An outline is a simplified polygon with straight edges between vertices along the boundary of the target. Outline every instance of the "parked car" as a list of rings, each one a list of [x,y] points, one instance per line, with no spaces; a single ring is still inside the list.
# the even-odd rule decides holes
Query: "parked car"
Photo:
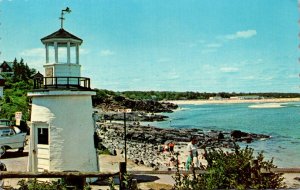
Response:
[[[6,119],[0,119],[0,127],[12,126],[11,125],[11,124],[10,120]]]
[[[16,127],[0,127],[0,155],[4,155],[8,149],[18,149],[18,152],[23,152],[26,141],[26,133],[22,133],[20,129]]]

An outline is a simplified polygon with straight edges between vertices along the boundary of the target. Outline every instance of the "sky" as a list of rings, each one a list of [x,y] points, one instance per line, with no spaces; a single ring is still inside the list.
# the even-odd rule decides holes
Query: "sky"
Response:
[[[300,93],[299,81],[300,66],[298,61],[299,55],[299,23],[298,0],[165,0],[16,0],[0,0],[0,52],[0,62],[23,58],[28,65],[44,74],[45,54],[45,49],[40,39],[60,29],[60,12],[68,6],[72,12],[65,15],[64,29],[84,40],[80,48],[80,63],[82,67],[82,76],[91,78],[92,87],[117,91],[138,90],[218,92],[293,92]]]

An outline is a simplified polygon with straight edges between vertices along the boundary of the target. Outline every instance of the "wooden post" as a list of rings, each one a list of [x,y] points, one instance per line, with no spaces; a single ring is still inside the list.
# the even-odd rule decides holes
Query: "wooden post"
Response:
[[[71,176],[65,176],[63,179],[66,184],[68,188],[78,190],[76,189],[80,190],[78,189],[84,189],[85,183],[85,177],[79,176],[69,175]],[[78,172],[76,171],[65,171],[68,172]]]
[[[125,189],[124,176],[126,172],[126,163],[124,162],[120,162],[119,165],[119,190],[123,190]]]
[[[137,179],[132,179],[132,183],[131,186],[132,184],[132,189],[134,190],[138,190]]]
[[[67,186],[72,189],[77,189],[79,190],[84,189],[85,183],[85,177],[65,177],[64,180]]]
[[[124,121],[124,144],[125,158],[125,163],[127,166],[127,136],[126,121],[126,110],[124,110],[124,119],[123,117]],[[126,165],[125,167],[125,173],[126,171]]]

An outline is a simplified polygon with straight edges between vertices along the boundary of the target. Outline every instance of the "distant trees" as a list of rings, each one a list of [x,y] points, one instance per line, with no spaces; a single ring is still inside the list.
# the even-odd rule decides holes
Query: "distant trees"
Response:
[[[15,60],[13,62],[13,71],[14,73],[12,77],[13,82],[18,82],[23,81],[27,83],[29,83],[28,82],[33,74],[37,72],[36,71],[35,69],[30,69],[28,65],[26,64],[24,64],[24,59],[23,61],[22,57],[19,63],[15,57]]]
[[[139,100],[151,99],[154,100],[184,100],[209,99],[209,97],[213,97],[218,96],[224,98],[229,98],[235,96],[257,96],[265,98],[298,98],[300,97],[300,93],[275,93],[271,92],[261,93],[239,93],[231,92],[233,93],[223,92],[214,93],[200,92],[193,92],[189,91],[185,92],[160,91],[125,91],[123,92],[119,92],[118,94],[132,99]]]
[[[106,98],[118,96],[122,96],[133,100],[152,100],[156,101],[169,100],[206,100],[210,98],[208,97],[213,97],[218,96],[222,98],[229,98],[235,96],[257,96],[265,98],[298,98],[300,97],[300,93],[271,93],[273,92],[267,93],[239,93],[231,92],[233,93],[223,92],[216,93],[198,92],[193,92],[189,91],[185,92],[163,91],[129,91],[117,92],[106,90],[100,89],[96,89],[96,96],[92,97],[94,105],[96,105],[103,102]]]

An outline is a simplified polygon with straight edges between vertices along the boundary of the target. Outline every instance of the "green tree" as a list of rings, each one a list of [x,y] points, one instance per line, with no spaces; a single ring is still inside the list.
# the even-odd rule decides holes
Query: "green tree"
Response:
[[[3,76],[5,80],[4,96],[0,101],[1,110],[0,113],[0,117],[5,118],[12,120],[14,118],[15,112],[20,111],[23,113],[23,120],[26,120],[25,121],[29,119],[29,99],[27,96],[27,92],[31,90],[32,90],[33,85],[33,81],[31,77],[33,73],[34,75],[35,71],[34,69],[30,69],[27,64],[24,64],[23,58],[19,63],[16,58],[13,62],[13,74],[12,76],[6,75]]]
[[[13,82],[17,82],[22,81],[28,82],[31,78],[32,75],[36,72],[35,69],[30,69],[27,64],[24,64],[24,59],[23,61],[22,57],[19,63],[15,57],[15,59],[13,63],[13,71],[14,73],[12,77]]]

